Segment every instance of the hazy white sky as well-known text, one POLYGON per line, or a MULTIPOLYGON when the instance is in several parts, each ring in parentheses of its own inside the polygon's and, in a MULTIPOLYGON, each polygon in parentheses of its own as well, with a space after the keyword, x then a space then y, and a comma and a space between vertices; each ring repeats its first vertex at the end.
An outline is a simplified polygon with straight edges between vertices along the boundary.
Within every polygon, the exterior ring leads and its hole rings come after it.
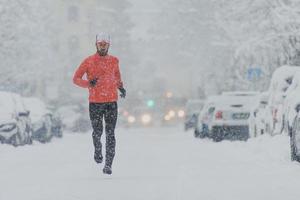
POLYGON ((132 21, 135 25, 135 26, 132 31, 132 36, 136 38, 136 39, 139 38, 143 39, 147 38, 148 34, 147 33, 148 29, 153 25, 154 21, 154 16, 155 18, 154 12, 158 11, 160 8, 159 4, 160 0, 129 0, 130 3, 131 1, 132 6, 130 10, 127 12, 130 12, 132 17, 132 21))

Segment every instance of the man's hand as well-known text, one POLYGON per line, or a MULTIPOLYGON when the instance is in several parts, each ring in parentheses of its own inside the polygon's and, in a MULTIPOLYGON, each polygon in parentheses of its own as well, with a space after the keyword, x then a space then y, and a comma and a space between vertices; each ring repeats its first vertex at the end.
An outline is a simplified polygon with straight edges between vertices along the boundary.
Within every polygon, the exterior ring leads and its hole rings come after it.
POLYGON ((126 96, 126 91, 122 86, 120 89, 119 87, 120 94, 121 92, 120 96, 121 98, 125 98, 126 96))
POLYGON ((90 87, 94 87, 96 84, 98 80, 98 78, 95 78, 89 81, 89 85, 90 87))

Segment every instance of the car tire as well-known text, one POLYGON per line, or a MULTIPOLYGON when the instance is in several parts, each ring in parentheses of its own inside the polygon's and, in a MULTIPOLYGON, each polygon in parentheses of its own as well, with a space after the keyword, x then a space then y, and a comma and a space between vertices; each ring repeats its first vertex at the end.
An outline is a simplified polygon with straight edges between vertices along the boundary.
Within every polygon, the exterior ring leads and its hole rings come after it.
POLYGON ((200 133, 198 129, 195 129, 194 134, 195 139, 196 138, 200 137, 200 133))
POLYGON ((199 135, 199 136, 201 139, 205 138, 205 135, 202 131, 199 135))

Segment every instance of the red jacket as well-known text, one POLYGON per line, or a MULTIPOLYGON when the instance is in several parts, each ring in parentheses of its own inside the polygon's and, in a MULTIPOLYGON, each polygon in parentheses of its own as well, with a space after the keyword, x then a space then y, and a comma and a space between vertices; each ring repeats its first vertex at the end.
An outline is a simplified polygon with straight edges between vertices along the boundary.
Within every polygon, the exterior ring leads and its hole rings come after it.
POLYGON ((78 68, 75 73, 73 77, 73 83, 81 87, 89 89, 89 102, 99 103, 110 102, 114 102, 118 100, 118 94, 117 89, 123 86, 119 69, 119 63, 118 58, 110 55, 101 56, 97 53, 91 56, 90 56, 83 61, 78 68), (89 87, 89 81, 94 79, 97 78, 99 79, 94 87, 89 87), (84 74, 86 74, 87 80, 82 78, 84 74))

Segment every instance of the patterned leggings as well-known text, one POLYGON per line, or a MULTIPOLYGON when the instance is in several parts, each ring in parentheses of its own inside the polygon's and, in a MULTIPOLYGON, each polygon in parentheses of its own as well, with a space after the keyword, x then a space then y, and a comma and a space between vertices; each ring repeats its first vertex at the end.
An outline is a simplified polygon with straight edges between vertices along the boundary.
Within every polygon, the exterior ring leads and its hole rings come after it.
POLYGON ((92 137, 93 135, 93 142, 95 149, 95 153, 99 155, 102 155, 102 149, 101 138, 103 131, 103 117, 104 119, 105 124, 106 142, 106 150, 105 165, 111 167, 112 165, 115 154, 115 147, 116 143, 115 136, 115 132, 114 132, 117 120, 118 111, 118 107, 116 102, 110 102, 106 103, 91 103, 89 104, 89 108, 90 118, 93 130, 92 137))

